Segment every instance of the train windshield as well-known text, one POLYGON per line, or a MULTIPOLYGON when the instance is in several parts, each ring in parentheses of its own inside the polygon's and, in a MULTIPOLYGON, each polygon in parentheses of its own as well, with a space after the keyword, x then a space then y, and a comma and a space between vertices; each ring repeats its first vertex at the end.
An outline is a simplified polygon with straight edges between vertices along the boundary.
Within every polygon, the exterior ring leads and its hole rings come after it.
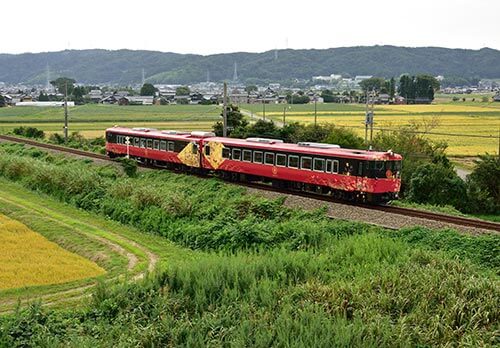
POLYGON ((367 161, 365 166, 366 170, 364 175, 370 178, 399 178, 401 170, 401 161, 367 161))

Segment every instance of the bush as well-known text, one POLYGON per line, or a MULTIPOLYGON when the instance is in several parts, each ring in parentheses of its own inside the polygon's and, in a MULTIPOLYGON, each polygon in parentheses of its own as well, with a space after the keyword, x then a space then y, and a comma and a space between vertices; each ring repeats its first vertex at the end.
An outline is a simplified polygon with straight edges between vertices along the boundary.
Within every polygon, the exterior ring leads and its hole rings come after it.
POLYGON ((438 205, 451 205, 457 208, 462 208, 466 203, 466 194, 465 183, 460 179, 451 166, 447 166, 441 163, 428 163, 417 167, 410 180, 410 188, 408 194, 408 199, 417 203, 426 203, 438 205))
POLYGON ((354 131, 348 128, 340 127, 335 127, 326 138, 325 142, 338 145, 344 148, 360 149, 364 147, 364 142, 363 138, 359 137, 354 131))
POLYGON ((33 127, 18 127, 13 130, 14 134, 30 138, 40 139, 44 139, 45 135, 43 131, 33 127))
POLYGON ((126 175, 130 177, 135 177, 137 173, 137 170, 138 166, 136 161, 135 160, 123 157, 118 160, 122 163, 122 167, 126 175))
POLYGON ((476 166, 472 173, 467 178, 467 194, 469 202, 465 210, 469 212, 492 213, 500 213, 500 157, 487 154, 480 157, 476 162, 475 160, 476 166))

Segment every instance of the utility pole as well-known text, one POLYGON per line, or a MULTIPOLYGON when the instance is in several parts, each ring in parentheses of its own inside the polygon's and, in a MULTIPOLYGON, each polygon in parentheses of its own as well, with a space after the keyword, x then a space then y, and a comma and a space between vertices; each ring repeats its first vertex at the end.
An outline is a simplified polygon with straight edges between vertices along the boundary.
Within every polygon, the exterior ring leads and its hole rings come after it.
POLYGON ((265 95, 262 100, 263 104, 263 120, 267 119, 266 118, 265 113, 265 95))
POLYGON ((315 94, 314 99, 314 125, 316 128, 317 124, 317 97, 315 94))
POLYGON ((67 96, 67 81, 65 81, 65 89, 64 108, 64 139, 66 145, 68 141, 68 115, 67 96))
POLYGON ((373 132, 374 114, 374 104, 375 94, 374 90, 372 90, 371 109, 371 113, 370 132, 370 145, 369 149, 371 150, 372 148, 373 132))
POLYGON ((223 137, 227 137, 227 84, 224 80, 223 89, 223 137))
POLYGON ((286 110, 286 106, 284 106, 283 111, 283 123, 282 121, 284 127, 285 125, 286 110))
POLYGON ((367 144, 368 131, 369 119, 368 101, 368 89, 365 93, 365 144, 367 144))

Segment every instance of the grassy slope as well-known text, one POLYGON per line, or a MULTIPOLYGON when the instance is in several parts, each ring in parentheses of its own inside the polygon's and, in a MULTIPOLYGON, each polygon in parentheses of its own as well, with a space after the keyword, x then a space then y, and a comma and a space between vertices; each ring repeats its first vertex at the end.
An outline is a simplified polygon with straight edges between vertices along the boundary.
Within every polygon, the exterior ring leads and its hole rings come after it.
MULTIPOLYGON (((197 250, 192 252, 173 246, 165 239, 148 234, 133 233, 122 225, 119 231, 130 238, 134 238, 166 258, 156 274, 137 284, 99 287, 92 302, 80 311, 45 311, 36 306, 0 320, 0 343, 11 344, 96 346, 165 345, 216 346, 224 345, 243 346, 339 346, 492 345, 497 341, 500 301, 498 236, 465 237, 453 231, 439 232, 418 228, 393 232, 360 224, 330 221, 317 214, 305 214, 284 209, 279 203, 245 196, 243 191, 214 181, 156 171, 144 174, 136 179, 102 177, 109 189, 98 201, 107 207, 104 211, 93 207, 93 211, 126 221, 128 202, 141 205, 141 210, 131 216, 144 231, 161 235, 197 250), (118 195, 124 205, 108 206, 106 202, 109 195, 118 195)), ((28 187, 40 189, 73 205, 78 202, 39 184, 41 173, 51 170, 55 181, 59 169, 71 178, 74 161, 62 161, 43 157, 26 161, 22 158, 33 157, 32 152, 19 152, 19 147, 2 146, 0 150, 16 148, 17 160, 4 153, 0 160, 0 173, 28 187), (36 164, 24 178, 15 176, 14 167, 36 164)), ((87 178, 90 172, 103 170, 92 165, 79 163, 80 177, 87 178)), ((49 205, 73 211, 71 207, 47 199, 49 205)), ((90 219, 96 217, 79 211, 90 219)))
MULTIPOLYGON (((31 192, 17 184, 0 178, 0 213, 4 214, 23 223, 64 248, 89 259, 93 260, 106 270, 107 274, 96 279, 105 281, 125 277, 129 278, 146 270, 148 261, 144 253, 129 241, 134 241, 160 257, 159 264, 166 262, 166 258, 176 260, 175 255, 185 255, 162 238, 142 234, 135 230, 61 203, 39 193, 31 192), (121 246, 137 257, 137 263, 133 269, 127 270, 128 259, 109 246, 96 240, 95 236, 103 238, 121 246)), ((18 298, 28 301, 43 295, 44 301, 62 300, 87 293, 91 290, 86 286, 95 284, 95 279, 91 278, 58 285, 40 286, 7 290, 0 291, 0 312, 13 307, 16 304, 14 300, 18 298), (50 295, 66 291, 70 293, 62 295, 50 295), (83 289, 75 292, 71 289, 83 289)))

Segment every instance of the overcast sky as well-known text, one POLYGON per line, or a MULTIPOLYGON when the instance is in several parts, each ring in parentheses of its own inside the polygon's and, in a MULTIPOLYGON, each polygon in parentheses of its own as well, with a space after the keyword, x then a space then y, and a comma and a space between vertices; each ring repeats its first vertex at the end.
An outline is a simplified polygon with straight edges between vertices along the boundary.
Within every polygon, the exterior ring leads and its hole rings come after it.
POLYGON ((362 45, 435 46, 478 49, 484 47, 500 49, 500 0, 377 0, 338 1, 332 0, 302 1, 241 0, 155 0, 143 1, 87 0, 79 1, 57 0, 25 0, 21 3, 4 4, 0 24, 3 33, 0 48, 0 53, 42 52, 69 49, 103 48, 108 49, 142 49, 184 53, 210 54, 241 51, 260 52, 272 49, 295 48, 324 48, 362 45))

